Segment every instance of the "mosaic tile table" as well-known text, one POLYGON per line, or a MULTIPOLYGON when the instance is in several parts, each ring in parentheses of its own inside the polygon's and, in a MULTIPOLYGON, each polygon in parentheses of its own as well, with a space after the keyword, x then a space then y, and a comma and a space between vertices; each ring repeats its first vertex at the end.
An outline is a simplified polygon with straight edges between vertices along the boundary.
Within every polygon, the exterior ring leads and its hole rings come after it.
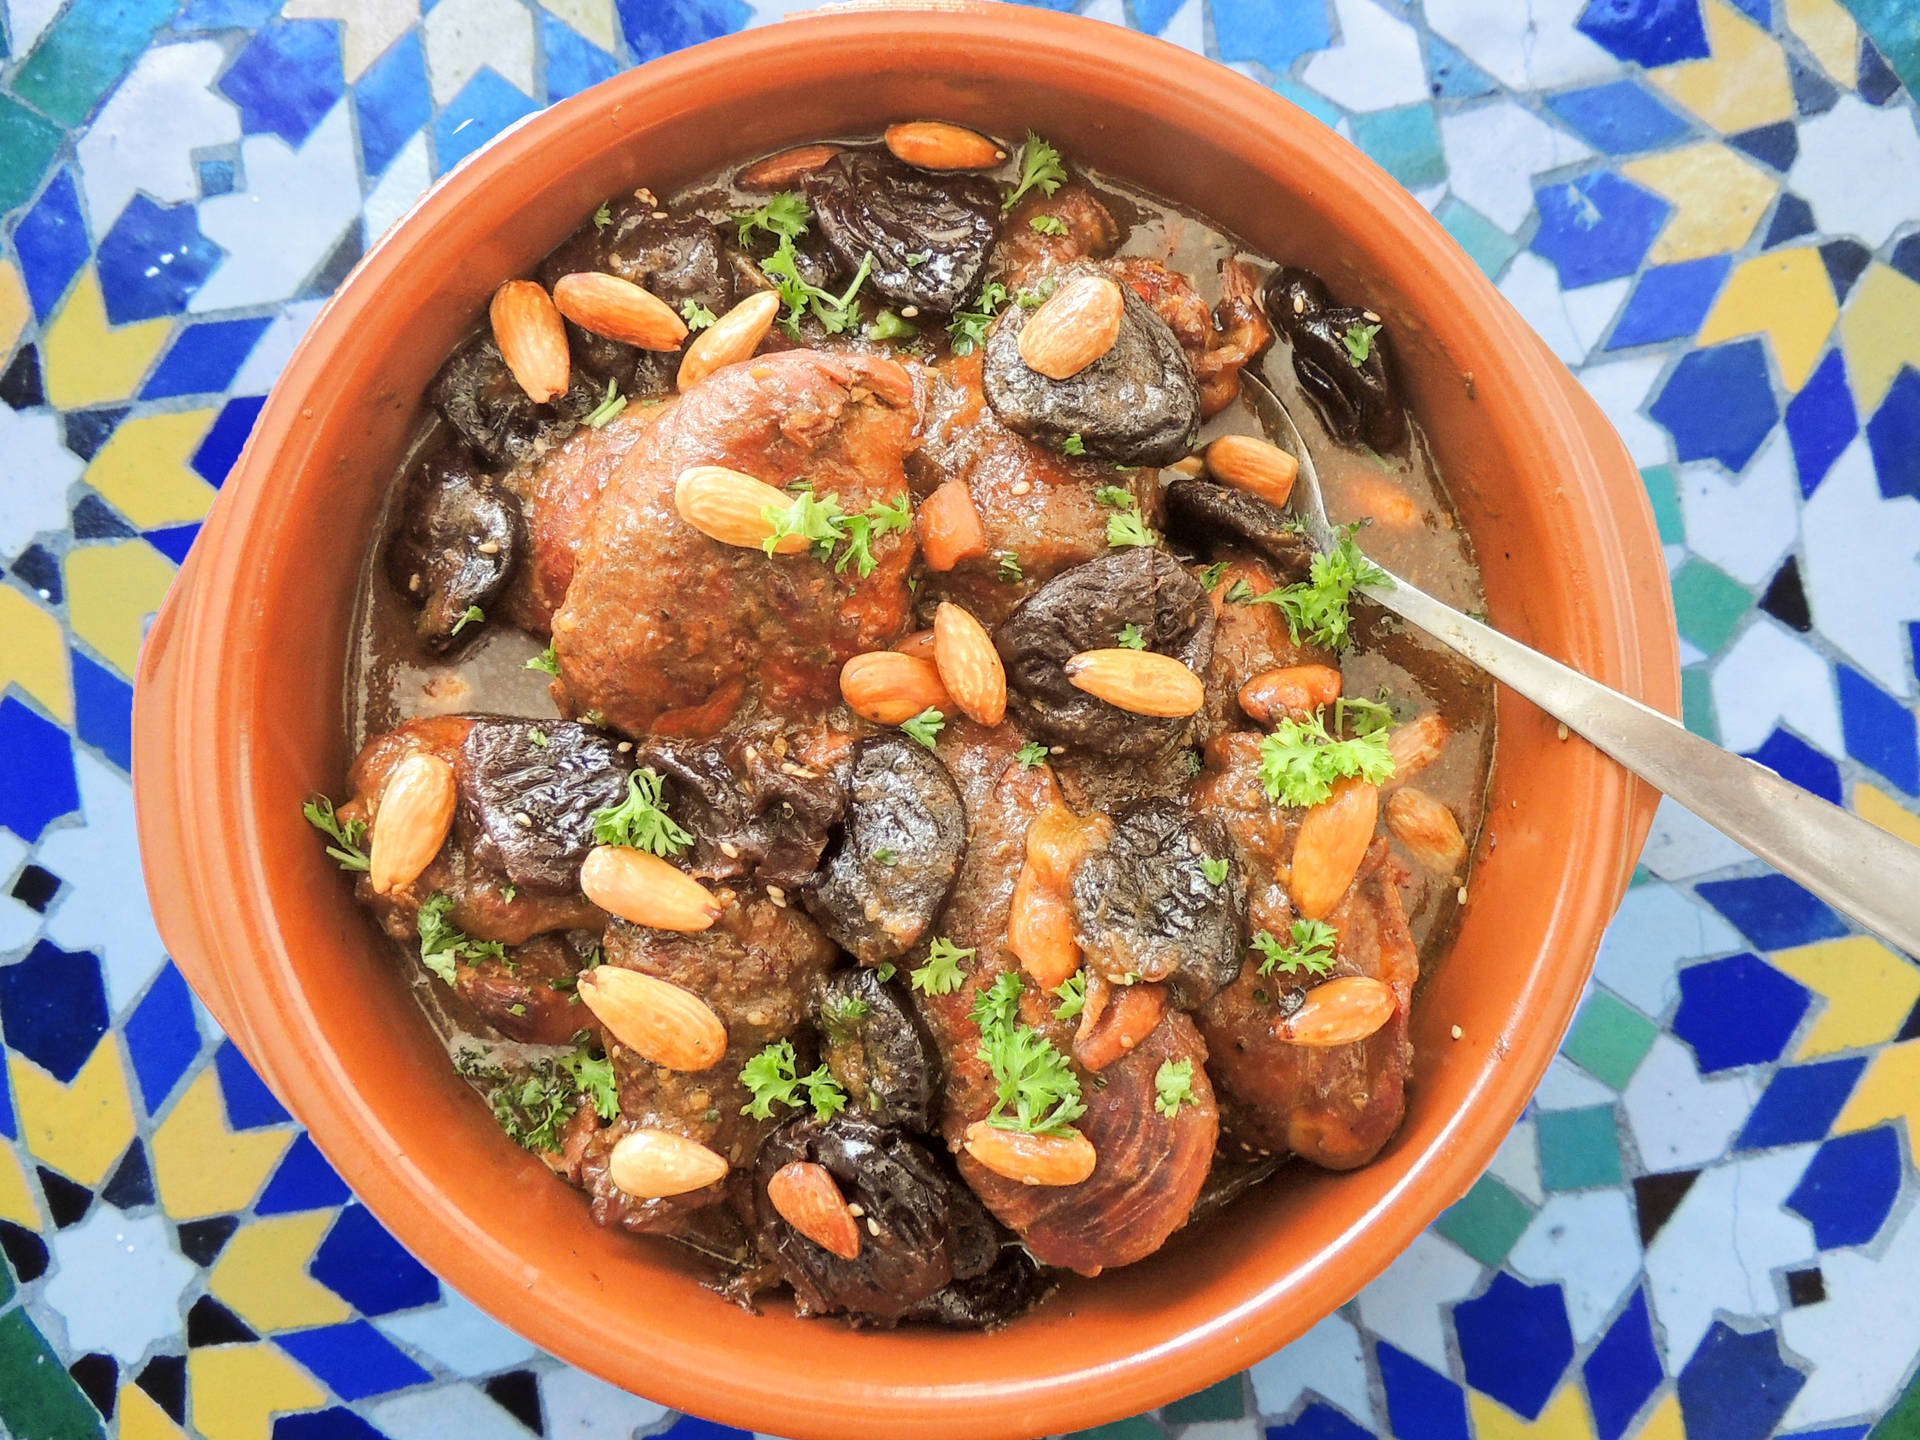
MULTIPOLYGON (((362 251, 431 179, 523 114, 659 53, 778 15, 774 0, 0 0, 0 958, 0 1429, 24 1440, 201 1435, 217 1440, 734 1434, 621 1394, 540 1354, 468 1307, 395 1245, 196 1006, 141 905, 127 781, 130 684, 141 635, 297 335, 362 251)), ((1915 653, 1920 625, 1920 5, 1910 0, 1282 0, 1092 0, 1079 8, 1217 57, 1339 127, 1421 197, 1608 409, 1642 467, 1666 548, 1684 648, 1687 723, 1897 832, 1920 839, 1915 653)), ((1920 972, 1693 821, 1665 809, 1561 1056, 1488 1175, 1358 1300, 1247 1375, 1100 1434, 1115 1437, 1461 1440, 1741 1440, 1920 1436, 1920 1222, 1912 1170, 1920 1101, 1920 972)))

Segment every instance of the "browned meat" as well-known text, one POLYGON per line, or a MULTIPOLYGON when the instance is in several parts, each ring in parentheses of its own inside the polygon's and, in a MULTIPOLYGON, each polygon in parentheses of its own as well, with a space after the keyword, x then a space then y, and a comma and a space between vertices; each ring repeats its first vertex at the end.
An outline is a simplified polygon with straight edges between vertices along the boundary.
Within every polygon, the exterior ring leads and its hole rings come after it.
MULTIPOLYGON (((573 982, 582 961, 575 948, 554 935, 539 935, 512 949, 509 962, 489 959, 458 966, 453 993, 444 1003, 459 1028, 481 1034, 490 1031, 512 1041, 565 1046, 579 1030, 599 1033, 599 1024, 577 998, 573 982)), ((590 945, 597 942, 597 933, 584 931, 575 933, 590 945)))
POLYGON ((1082 258, 1102 258, 1112 253, 1119 240, 1119 228, 1110 212, 1093 193, 1080 185, 1068 183, 1051 196, 1034 193, 1013 211, 997 248, 994 266, 1010 289, 1029 287, 1058 267, 1082 258), (1036 219, 1056 220, 1066 228, 1062 234, 1036 232, 1031 222, 1036 219))
POLYGON ((553 639, 563 687, 579 711, 598 710, 618 729, 643 731, 663 712, 696 706, 735 678, 758 679, 763 703, 780 715, 818 711, 835 698, 838 665, 854 653, 887 645, 905 629, 910 598, 905 579, 914 551, 910 532, 875 540, 876 569, 863 579, 852 566, 842 574, 808 554, 776 557, 710 540, 677 515, 674 482, 690 465, 713 464, 741 470, 778 487, 805 476, 819 496, 834 494, 849 515, 906 494, 901 460, 913 444, 918 417, 914 381, 902 366, 871 356, 790 351, 723 368, 689 390, 645 431, 622 463, 582 539, 564 605, 553 620, 553 639))
POLYGON ((1239 259, 1228 260, 1222 268, 1222 298, 1215 317, 1188 277, 1145 257, 1127 256, 1107 261, 1107 266, 1165 319, 1189 357, 1200 387, 1202 417, 1209 418, 1226 408, 1239 394, 1239 371, 1271 342, 1272 334, 1259 301, 1257 281, 1251 267, 1239 259))
POLYGON ((1248 722, 1237 701, 1238 690, 1251 678, 1271 669, 1315 664, 1337 666, 1337 658, 1327 651, 1293 642, 1282 611, 1275 605, 1233 602, 1226 598, 1243 582, 1254 595, 1265 594, 1279 583, 1270 567, 1260 560, 1233 559, 1218 576, 1209 593, 1215 617, 1214 652, 1204 675, 1208 695, 1200 733, 1208 737, 1244 727, 1248 722))

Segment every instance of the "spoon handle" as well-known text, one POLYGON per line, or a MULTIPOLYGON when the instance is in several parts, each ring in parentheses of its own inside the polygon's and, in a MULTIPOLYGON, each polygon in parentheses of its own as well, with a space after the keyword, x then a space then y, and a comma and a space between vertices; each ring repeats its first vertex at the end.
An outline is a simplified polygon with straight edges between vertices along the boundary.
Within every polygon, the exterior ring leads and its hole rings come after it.
POLYGON ((1920 849, 1788 782, 1766 768, 1696 736, 1670 718, 1473 619, 1396 578, 1393 588, 1367 587, 1365 594, 1424 630, 1594 744, 1600 750, 1868 930, 1910 956, 1920 957, 1920 849))

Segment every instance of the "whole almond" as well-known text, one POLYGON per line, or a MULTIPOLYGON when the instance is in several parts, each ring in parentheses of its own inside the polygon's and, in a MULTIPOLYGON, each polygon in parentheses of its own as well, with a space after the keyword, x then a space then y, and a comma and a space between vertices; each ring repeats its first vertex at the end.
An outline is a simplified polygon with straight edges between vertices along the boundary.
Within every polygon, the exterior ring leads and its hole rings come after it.
POLYGON ((843 1260, 857 1259, 861 1248, 861 1230, 831 1173, 821 1164, 795 1160, 777 1170, 768 1182, 768 1197, 775 1210, 802 1235, 843 1260))
POLYGON ((1118 338, 1124 314, 1124 300, 1118 282, 1104 276, 1082 275, 1066 282, 1029 317, 1017 340, 1020 357, 1031 370, 1057 381, 1079 373, 1111 350, 1118 338))
POLYGON ((1184 478, 1192 479, 1199 478, 1205 471, 1205 464, 1200 457, 1190 455, 1163 468, 1184 478))
POLYGON ((532 401, 544 404, 565 392, 569 386, 570 356, 565 329, 554 301, 543 287, 533 281, 515 280, 504 283, 493 294, 489 310, 493 339, 515 380, 532 401))
POLYGON ((1393 729, 1388 736, 1388 747, 1394 763, 1394 772, 1387 785, 1397 785, 1415 776, 1439 759, 1450 732, 1448 722, 1436 712, 1428 712, 1393 729))
POLYGON ((908 164, 923 169, 941 171, 976 170, 991 168, 1006 159, 1006 152, 991 139, 975 131, 946 122, 918 121, 891 125, 884 133, 885 145, 895 157, 908 164))
POLYGON ((1004 666, 986 629, 967 610, 943 600, 937 608, 934 625, 935 659, 941 681, 954 702, 966 715, 984 726, 998 725, 1004 718, 1007 705, 1007 688, 1004 666))
POLYGON ((1262 439, 1243 435, 1228 435, 1216 439, 1206 449, 1205 464, 1210 473, 1222 483, 1255 495, 1277 506, 1286 505, 1299 470, 1299 461, 1291 453, 1262 439))
POLYGON ((1362 976, 1346 976, 1327 981, 1310 990, 1300 1008, 1274 1024, 1274 1035, 1283 1042, 1310 1047, 1324 1047, 1348 1044, 1367 1038, 1384 1026, 1394 1013, 1398 1002, 1392 988, 1381 980, 1362 976))
POLYGON ((931 628, 910 633, 899 640, 891 647, 894 651, 920 659, 933 660, 935 652, 935 636, 931 628))
POLYGON ((1200 677, 1176 658, 1151 651, 1120 647, 1082 652, 1071 657, 1063 668, 1071 685, 1130 713, 1169 718, 1195 714, 1205 702, 1205 689, 1200 677))
POLYGON ((643 1127, 630 1132, 614 1143, 608 1158, 608 1176, 621 1191, 640 1199, 658 1199, 684 1194, 712 1185, 724 1178, 730 1169, 725 1158, 699 1142, 669 1131, 643 1127))
POLYGON ((711 326, 696 335, 683 358, 676 379, 677 388, 684 391, 717 369, 750 358, 764 339, 781 307, 779 293, 764 289, 733 306, 711 326))
POLYGON ((898 725, 930 708, 949 713, 954 705, 934 662, 895 651, 875 651, 851 657, 842 667, 839 684, 843 698, 855 715, 882 725, 898 725))
POLYGON ((1280 718, 1306 719, 1313 711, 1334 703, 1342 693, 1341 671, 1325 665, 1302 665, 1276 668, 1254 676, 1241 687, 1237 699, 1244 713, 1260 724, 1269 724, 1280 718))
POLYGON ((665 302, 634 283, 603 272, 579 272, 561 277, 554 285, 553 302, 563 316, 595 334, 651 351, 677 350, 689 332, 683 319, 665 302))
POLYGON ((383 895, 410 885, 435 858, 448 836, 456 802, 456 784, 452 766, 438 756, 417 750, 394 766, 383 787, 373 823, 369 859, 370 880, 375 893, 383 895))
POLYGON ((581 868, 580 886, 587 899, 604 910, 638 925, 684 933, 700 932, 710 928, 721 912, 720 903, 704 886, 663 859, 637 849, 602 845, 590 851, 581 868))
POLYGON ((653 1063, 672 1071, 693 1072, 709 1069, 726 1053, 727 1030, 714 1012, 700 997, 674 983, 633 970, 603 964, 578 975, 577 992, 588 1009, 602 1022, 615 1039, 653 1063))
POLYGON ((743 189, 762 192, 791 188, 795 182, 819 169, 841 151, 841 147, 827 144, 810 144, 784 150, 748 165, 736 176, 736 184, 743 189))
POLYGON ((1425 791, 1409 785, 1390 794, 1385 806, 1385 818, 1389 830, 1424 868, 1439 876, 1459 877, 1465 869, 1467 857, 1466 843, 1456 817, 1446 805, 1425 791))
POLYGON ((1328 798, 1308 810, 1297 832, 1288 878, 1288 890, 1301 917, 1319 920, 1331 911, 1346 893, 1373 838, 1378 814, 1378 789, 1357 777, 1337 780, 1328 798))
POLYGON ((1031 858, 1024 863, 1018 875, 1010 901, 1007 944, 1029 977, 1043 989, 1052 990, 1069 980, 1081 967, 1082 953, 1074 932, 1071 907, 1061 888, 1048 884, 1041 876, 1031 858))
MULTIPOLYGON (((746 474, 722 466, 700 465, 683 470, 675 483, 675 507, 680 516, 700 532, 721 543, 746 548, 762 548, 774 528, 766 515, 769 510, 783 511, 791 505, 794 497, 746 474)), ((774 544, 775 553, 794 554, 810 549, 812 543, 802 534, 788 534, 774 544)))
POLYGON ((1078 1184, 1093 1174, 1097 1159, 1093 1145, 1080 1132, 1070 1129, 1063 1135, 1031 1134, 1005 1129, 981 1120, 968 1126, 963 1142, 968 1153, 988 1170, 1027 1185, 1063 1186, 1078 1184))

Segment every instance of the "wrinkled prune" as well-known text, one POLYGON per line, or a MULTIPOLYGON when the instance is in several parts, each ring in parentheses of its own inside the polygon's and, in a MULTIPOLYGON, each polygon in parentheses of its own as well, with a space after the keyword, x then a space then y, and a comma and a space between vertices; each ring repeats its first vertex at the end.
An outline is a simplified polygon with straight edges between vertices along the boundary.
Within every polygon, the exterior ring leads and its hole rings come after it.
POLYGON ((612 737, 574 722, 484 718, 476 720, 463 743, 459 766, 460 816, 473 857, 479 864, 503 874, 516 886, 567 891, 576 885, 580 865, 595 842, 591 817, 595 810, 618 806, 626 799, 631 759, 619 752, 612 737))
POLYGON ((1045 1272, 1024 1249, 1012 1244, 998 1251, 994 1263, 983 1273, 964 1279, 958 1278, 913 1309, 907 1318, 932 1322, 957 1328, 984 1329, 1007 1323, 1037 1304, 1053 1287, 1045 1272))
POLYGON ((881 981, 876 971, 867 967, 842 970, 828 980, 817 1012, 824 1062, 849 1097, 851 1111, 881 1124, 906 1127, 923 1133, 930 1130, 938 1077, 933 1049, 913 1010, 893 984, 881 981))
POLYGON ((430 653, 443 653, 476 637, 484 625, 484 614, 506 586, 525 546, 520 506, 513 495, 477 467, 463 449, 449 446, 430 455, 413 475, 403 500, 403 521, 387 551, 387 573, 393 586, 420 607, 414 630, 430 653), (483 612, 482 622, 475 622, 468 612, 475 606, 483 612))
POLYGON ((1204 553, 1223 540, 1241 540, 1272 562, 1281 584, 1303 580, 1307 576, 1313 553, 1310 542, 1291 521, 1285 510, 1258 496, 1211 480, 1181 478, 1168 485, 1165 494, 1169 533, 1191 544, 1204 553))
POLYGON ((873 260, 866 286, 886 299, 943 314, 959 308, 973 290, 987 262, 999 226, 999 197, 994 185, 977 177, 928 174, 871 151, 844 152, 807 178, 806 189, 820 233, 838 257, 846 275, 854 274, 869 254, 873 260))
POLYGON ((1405 410, 1396 387, 1379 314, 1357 307, 1331 305, 1324 283, 1310 271, 1291 267, 1276 272, 1267 282, 1266 301, 1269 317, 1291 339, 1298 380, 1337 437, 1346 444, 1364 443, 1379 452, 1398 446, 1406 431, 1405 410))
POLYGON ((573 373, 568 391, 548 404, 536 404, 514 380, 490 334, 482 332, 463 345, 442 365, 430 388, 430 400, 450 426, 489 465, 501 468, 563 439, 600 403, 604 393, 586 374, 573 373))
POLYGON ((1216 885, 1204 872, 1203 861, 1234 854, 1223 824, 1211 815, 1195 815, 1173 800, 1146 800, 1122 809, 1105 846, 1085 854, 1073 872, 1070 889, 1075 936, 1092 967, 1115 984, 1131 976, 1147 981, 1167 981, 1177 1004, 1187 1009, 1197 1005, 1237 977, 1241 967, 1246 890, 1237 869, 1230 864, 1224 880, 1216 885))
POLYGON ((786 764, 773 752, 740 740, 686 740, 658 737, 641 742, 636 761, 668 778, 667 803, 671 815, 694 837, 689 869, 700 878, 712 880, 750 879, 795 891, 812 877, 846 800, 837 778, 786 764))
MULTIPOLYGON (((1090 365, 1065 380, 1053 380, 1029 368, 1019 354, 1019 335, 1036 309, 1015 302, 1003 309, 987 338, 983 374, 985 395, 996 417, 1010 428, 1056 450, 1077 435, 1086 455, 1130 466, 1165 465, 1187 454, 1200 424, 1200 391, 1192 364, 1167 322, 1130 286, 1118 280, 1124 303, 1122 326, 1113 347, 1090 365)), ((1100 266, 1084 263, 1065 266, 1055 273, 1061 283, 1081 274, 1107 275, 1100 266)))
POLYGON ((1142 716, 1125 711, 1074 687, 1064 674, 1066 661, 1081 651, 1113 647, 1125 626, 1137 625, 1148 649, 1173 656, 1198 674, 1204 673, 1212 653, 1215 619, 1205 590, 1174 558, 1159 549, 1131 547, 1110 552, 1055 576, 1015 609, 994 635, 1011 688, 1034 727, 1050 739, 1114 755, 1145 756, 1177 742, 1188 732, 1189 720, 1142 716))
POLYGON ((860 741, 853 753, 844 830, 804 893, 805 906, 834 941, 870 965, 897 958, 924 938, 954 885, 966 844, 966 820, 959 794, 945 766, 925 748, 900 734, 883 734, 860 741))
POLYGON ((646 289, 678 311, 689 300, 720 314, 730 307, 734 298, 733 276, 719 231, 712 222, 695 217, 656 218, 655 206, 632 195, 607 205, 608 222, 603 226, 586 224, 546 258, 539 273, 548 288, 564 274, 602 270, 646 289))

